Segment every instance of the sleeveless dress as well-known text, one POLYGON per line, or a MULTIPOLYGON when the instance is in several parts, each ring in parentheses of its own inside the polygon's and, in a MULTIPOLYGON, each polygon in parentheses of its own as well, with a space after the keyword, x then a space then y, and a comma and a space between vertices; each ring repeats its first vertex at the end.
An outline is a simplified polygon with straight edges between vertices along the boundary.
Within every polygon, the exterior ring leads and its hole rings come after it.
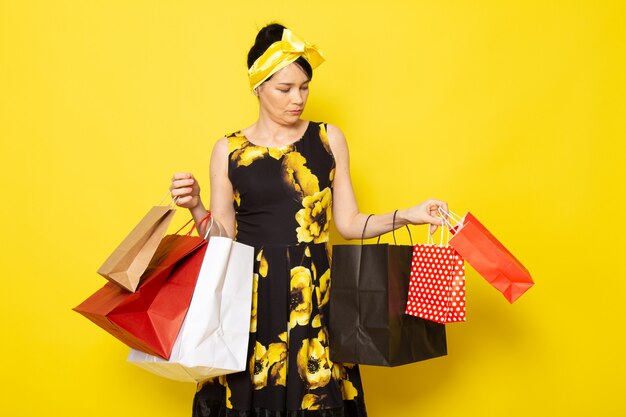
POLYGON ((329 356, 328 334, 330 275, 328 242, 332 205, 332 190, 335 162, 328 143, 325 124, 309 122, 304 135, 291 145, 279 148, 255 146, 240 132, 227 135, 229 157, 228 174, 233 186, 238 241, 255 247, 253 295, 247 370, 212 379, 198 385, 193 405, 193 416, 198 417, 230 416, 245 417, 337 417, 366 416, 362 387, 358 365, 332 362, 329 356))

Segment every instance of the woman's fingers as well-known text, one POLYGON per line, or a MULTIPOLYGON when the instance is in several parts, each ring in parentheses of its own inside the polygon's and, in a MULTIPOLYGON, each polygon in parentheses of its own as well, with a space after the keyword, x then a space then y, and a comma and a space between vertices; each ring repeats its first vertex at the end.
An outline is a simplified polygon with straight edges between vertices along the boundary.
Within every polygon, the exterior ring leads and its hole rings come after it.
POLYGON ((183 172, 177 172, 179 173, 175 173, 171 181, 188 179, 193 179, 193 175, 191 173, 183 172))
POLYGON ((200 187, 192 174, 185 172, 177 172, 172 177, 169 189, 170 189, 170 193, 177 206, 190 209, 198 205, 200 201, 199 193, 200 195, 200 187))
POLYGON ((181 206, 191 201, 193 197, 191 196, 186 196, 184 197, 180 197, 176 199, 176 204, 179 206, 181 206))
POLYGON ((171 190, 171 193, 172 197, 179 197, 191 194, 193 190, 193 188, 189 187, 187 188, 175 188, 171 190))
POLYGON ((191 186, 195 183, 195 179, 184 179, 180 180, 173 180, 171 184, 171 189, 176 189, 182 187, 187 187, 191 186))
POLYGON ((437 228, 444 225, 444 219, 447 218, 448 209, 447 204, 445 201, 433 199, 429 199, 423 204, 424 210, 422 217, 423 223, 430 224, 429 229, 431 234, 436 232, 437 228))

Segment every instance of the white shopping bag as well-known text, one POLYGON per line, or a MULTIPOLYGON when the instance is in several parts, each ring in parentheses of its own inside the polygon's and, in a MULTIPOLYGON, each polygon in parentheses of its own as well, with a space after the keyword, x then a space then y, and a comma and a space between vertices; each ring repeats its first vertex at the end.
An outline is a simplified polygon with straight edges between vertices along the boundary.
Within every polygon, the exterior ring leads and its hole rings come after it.
POLYGON ((211 377, 232 373, 245 370, 247 360, 252 294, 254 248, 224 237, 215 236, 210 239, 188 312, 175 343, 169 361, 134 349, 128 355, 128 361, 155 374, 175 380, 191 382, 199 382, 211 377))

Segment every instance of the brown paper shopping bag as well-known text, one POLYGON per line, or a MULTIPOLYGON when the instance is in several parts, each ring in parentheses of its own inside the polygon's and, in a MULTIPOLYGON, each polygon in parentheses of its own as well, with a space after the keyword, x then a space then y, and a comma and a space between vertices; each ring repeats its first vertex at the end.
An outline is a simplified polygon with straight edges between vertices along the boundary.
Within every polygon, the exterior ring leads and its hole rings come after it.
POLYGON ((175 213, 175 209, 171 206, 154 206, 149 211, 119 245, 97 271, 101 275, 110 281, 131 292, 135 292, 139 284, 142 275, 148 266, 175 213))

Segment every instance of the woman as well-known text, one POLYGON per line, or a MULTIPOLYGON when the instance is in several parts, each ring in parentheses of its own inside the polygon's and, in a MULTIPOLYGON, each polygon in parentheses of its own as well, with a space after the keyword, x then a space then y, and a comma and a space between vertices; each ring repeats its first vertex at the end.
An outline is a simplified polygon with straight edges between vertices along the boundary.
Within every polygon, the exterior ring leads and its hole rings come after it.
MULTIPOLYGON (((246 371, 218 378, 199 384, 193 407, 194 416, 366 416, 358 365, 332 363, 329 357, 327 332, 330 273, 327 246, 331 217, 344 239, 360 238, 367 215, 359 212, 350 179, 348 145, 340 129, 332 125, 307 121, 300 118, 308 98, 312 69, 324 61, 316 47, 302 41, 281 25, 271 24, 260 30, 247 58, 251 87, 259 102, 259 118, 251 127, 222 138, 214 145, 210 166, 210 207, 213 218, 221 227, 222 233, 255 247, 254 289, 248 367, 246 371)), ((433 231, 442 221, 437 215, 439 209, 448 210, 445 202, 432 199, 398 212, 393 225, 393 212, 372 216, 364 236, 373 237, 408 224, 430 224, 433 231)), ((200 197, 200 185, 190 173, 176 173, 172 179, 171 192, 180 207, 188 208, 197 221, 208 213, 200 197)), ((219 233, 215 227, 211 235, 219 233)))

